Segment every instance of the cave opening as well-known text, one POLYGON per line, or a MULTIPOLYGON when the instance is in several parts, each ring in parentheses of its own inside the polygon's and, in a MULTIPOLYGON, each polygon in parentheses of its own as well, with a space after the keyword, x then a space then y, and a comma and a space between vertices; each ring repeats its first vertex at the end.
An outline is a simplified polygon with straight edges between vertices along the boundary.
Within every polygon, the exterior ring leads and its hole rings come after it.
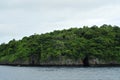
POLYGON ((86 56, 85 57, 83 60, 83 66, 85 67, 89 67, 90 66, 89 62, 89 58, 90 57, 86 56))

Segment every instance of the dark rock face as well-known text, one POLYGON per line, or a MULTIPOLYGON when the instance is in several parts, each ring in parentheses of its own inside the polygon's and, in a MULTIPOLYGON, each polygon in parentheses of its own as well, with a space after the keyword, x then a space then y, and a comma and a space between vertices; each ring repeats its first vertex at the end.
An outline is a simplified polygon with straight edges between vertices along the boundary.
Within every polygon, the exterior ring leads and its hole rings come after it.
POLYGON ((29 64, 32 65, 36 65, 37 63, 37 66, 40 62, 39 61, 39 56, 37 55, 31 55, 29 59, 29 64))

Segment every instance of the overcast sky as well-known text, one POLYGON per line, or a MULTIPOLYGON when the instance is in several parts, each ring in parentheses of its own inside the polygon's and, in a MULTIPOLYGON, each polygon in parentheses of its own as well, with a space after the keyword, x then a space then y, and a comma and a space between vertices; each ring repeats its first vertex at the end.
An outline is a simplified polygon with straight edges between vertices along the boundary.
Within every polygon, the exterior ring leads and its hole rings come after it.
POLYGON ((16 39, 20 39, 25 36, 29 36, 35 33, 39 33, 37 34, 49 32, 55 30, 67 29, 71 27, 81 27, 85 25, 89 26, 96 25, 108 24, 120 26, 120 0, 0 0, 0 43, 7 42, 12 39, 14 38, 16 39))

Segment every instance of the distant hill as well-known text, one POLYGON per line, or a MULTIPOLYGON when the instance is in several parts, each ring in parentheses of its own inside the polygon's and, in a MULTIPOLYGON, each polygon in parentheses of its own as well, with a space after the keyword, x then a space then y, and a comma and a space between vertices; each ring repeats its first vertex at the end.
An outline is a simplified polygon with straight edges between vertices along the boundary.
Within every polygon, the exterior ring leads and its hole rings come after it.
POLYGON ((16 41, 15 39, 12 40, 7 44, 4 43, 0 45, 0 64, 10 64, 29 65, 87 65, 94 64, 92 65, 99 64, 120 64, 120 27, 116 26, 114 26, 103 24, 105 25, 99 26, 101 27, 95 26, 89 27, 85 26, 82 28, 71 28, 67 30, 60 30, 62 31, 56 30, 56 31, 44 34, 35 34, 28 37, 25 37, 21 40, 16 41))

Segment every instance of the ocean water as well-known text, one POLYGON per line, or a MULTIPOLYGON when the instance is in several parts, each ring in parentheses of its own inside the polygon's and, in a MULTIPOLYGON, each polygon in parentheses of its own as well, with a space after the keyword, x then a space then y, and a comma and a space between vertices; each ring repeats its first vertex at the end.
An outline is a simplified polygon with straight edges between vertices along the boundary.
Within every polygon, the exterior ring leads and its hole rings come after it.
POLYGON ((86 68, 80 67, 81 68, 77 67, 21 67, 5 66, 0 66, 0 80, 120 80, 120 67, 88 67, 86 68))

